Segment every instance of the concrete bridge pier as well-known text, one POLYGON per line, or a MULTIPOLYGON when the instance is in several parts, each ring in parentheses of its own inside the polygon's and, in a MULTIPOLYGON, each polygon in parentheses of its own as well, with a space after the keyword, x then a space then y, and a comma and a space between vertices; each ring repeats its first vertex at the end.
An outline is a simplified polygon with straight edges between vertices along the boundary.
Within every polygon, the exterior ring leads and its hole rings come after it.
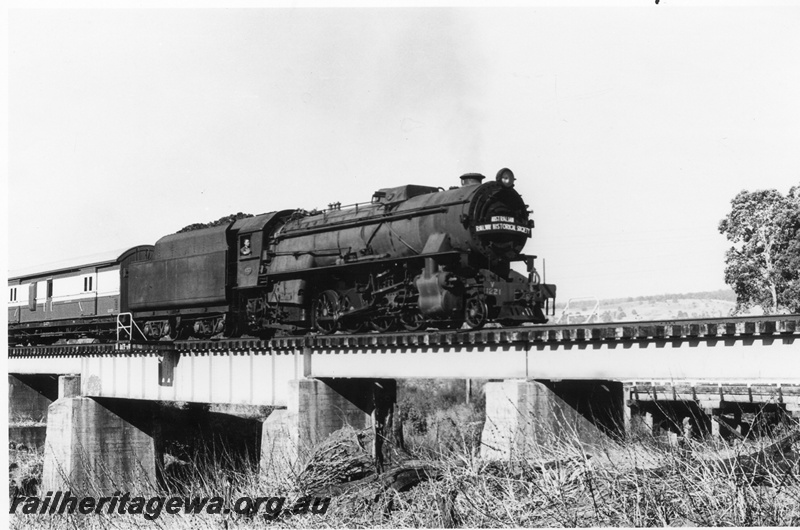
POLYGON ((70 491, 74 493, 111 495, 116 491, 130 491, 139 490, 143 484, 156 484, 156 457, 154 440, 151 436, 122 418, 94 399, 80 396, 80 375, 59 376, 59 398, 49 406, 43 472, 42 491, 70 491))
POLYGON ((490 460, 512 460, 540 457, 546 459, 577 450, 589 450, 600 447, 607 441, 609 436, 618 436, 624 432, 624 403, 621 383, 606 381, 537 381, 516 379, 486 383, 486 420, 482 434, 481 457, 490 460))
POLYGON ((210 463, 209 470, 238 472, 257 469, 261 435, 261 423, 266 414, 263 406, 175 402, 110 398, 93 398, 68 395, 51 404, 43 475, 45 491, 65 488, 109 495, 116 491, 156 491, 160 488, 181 488, 183 483, 194 476, 196 463, 210 463))
POLYGON ((273 411, 263 424, 261 444, 261 460, 260 469, 262 479, 274 485, 285 484, 299 473, 303 461, 313 446, 321 442, 332 433, 348 425, 358 430, 385 423, 386 412, 380 401, 388 402, 391 409, 396 401, 396 385, 395 380, 353 379, 298 379, 289 382, 289 402, 286 408, 273 411))

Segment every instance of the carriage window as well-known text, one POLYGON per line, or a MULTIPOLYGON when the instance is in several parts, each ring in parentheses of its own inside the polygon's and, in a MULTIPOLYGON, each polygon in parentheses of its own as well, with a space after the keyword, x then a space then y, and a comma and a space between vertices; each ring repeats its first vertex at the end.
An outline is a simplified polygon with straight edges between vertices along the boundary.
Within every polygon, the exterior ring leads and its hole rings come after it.
POLYGON ((48 299, 53 297, 53 281, 54 280, 51 279, 47 280, 47 297, 48 299))
POLYGON ((93 277, 91 276, 86 276, 88 277, 84 277, 84 292, 88 292, 93 290, 93 277))
POLYGON ((10 296, 9 301, 13 302, 16 301, 17 301, 17 289, 15 286, 14 288, 10 288, 10 296))

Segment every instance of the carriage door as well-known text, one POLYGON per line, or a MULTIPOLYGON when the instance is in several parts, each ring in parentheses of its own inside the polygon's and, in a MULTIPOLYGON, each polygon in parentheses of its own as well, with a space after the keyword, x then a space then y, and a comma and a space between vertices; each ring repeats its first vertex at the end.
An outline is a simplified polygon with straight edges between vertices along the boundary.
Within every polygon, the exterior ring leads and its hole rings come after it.
POLYGON ((36 306, 37 300, 36 302, 37 292, 37 282, 33 280, 29 287, 28 305, 30 311, 36 311, 36 306))
POLYGON ((47 293, 45 307, 45 311, 47 311, 48 305, 51 313, 53 309, 53 279, 47 279, 47 286, 46 291, 47 293))
POLYGON ((83 276, 83 294, 88 297, 85 305, 79 302, 79 307, 82 315, 97 315, 97 288, 95 284, 95 273, 94 273, 83 276))

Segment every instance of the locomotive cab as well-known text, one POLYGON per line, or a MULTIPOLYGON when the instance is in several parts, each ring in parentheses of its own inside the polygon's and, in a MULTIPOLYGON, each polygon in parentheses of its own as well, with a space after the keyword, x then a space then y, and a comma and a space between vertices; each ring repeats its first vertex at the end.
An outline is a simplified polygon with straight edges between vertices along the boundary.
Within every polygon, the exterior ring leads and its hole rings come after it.
POLYGON ((266 264, 270 261, 269 242, 270 234, 279 226, 283 224, 288 216, 292 213, 292 210, 285 210, 237 220, 231 227, 232 239, 235 250, 236 289, 246 289, 265 284, 266 264))
POLYGON ((237 278, 235 299, 237 328, 241 332, 258 335, 280 329, 291 331, 297 329, 307 318, 307 303, 305 299, 306 281, 300 278, 274 278, 269 275, 271 264, 277 253, 274 236, 296 212, 292 210, 285 210, 239 220, 233 224, 232 231, 235 235, 237 252, 236 263, 237 278))

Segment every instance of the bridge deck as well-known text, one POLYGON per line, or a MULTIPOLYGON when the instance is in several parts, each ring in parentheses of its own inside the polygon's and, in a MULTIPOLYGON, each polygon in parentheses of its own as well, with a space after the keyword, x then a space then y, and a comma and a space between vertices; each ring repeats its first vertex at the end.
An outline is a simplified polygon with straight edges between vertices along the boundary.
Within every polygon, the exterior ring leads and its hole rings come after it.
POLYGON ((47 346, 9 346, 10 357, 53 356, 62 355, 90 355, 100 353, 172 350, 191 351, 297 350, 304 348, 329 349, 356 348, 372 348, 377 350, 390 347, 481 345, 517 343, 544 343, 561 347, 589 341, 626 342, 641 340, 734 338, 788 336, 800 335, 800 315, 780 315, 782 316, 739 317, 693 320, 645 321, 613 323, 532 326, 511 328, 495 328, 479 330, 427 330, 410 332, 319 335, 315 334, 291 337, 279 337, 268 340, 245 338, 222 340, 195 340, 168 342, 121 344, 70 344, 47 346))
POLYGON ((735 318, 686 321, 646 322, 491 329, 476 331, 434 331, 376 334, 288 337, 269 340, 244 339, 145 344, 89 344, 9 348, 9 373, 80 373, 84 395, 186 401, 285 405, 286 381, 303 377, 346 378, 606 379, 620 381, 740 382, 757 384, 800 383, 800 315, 775 317, 735 318))

